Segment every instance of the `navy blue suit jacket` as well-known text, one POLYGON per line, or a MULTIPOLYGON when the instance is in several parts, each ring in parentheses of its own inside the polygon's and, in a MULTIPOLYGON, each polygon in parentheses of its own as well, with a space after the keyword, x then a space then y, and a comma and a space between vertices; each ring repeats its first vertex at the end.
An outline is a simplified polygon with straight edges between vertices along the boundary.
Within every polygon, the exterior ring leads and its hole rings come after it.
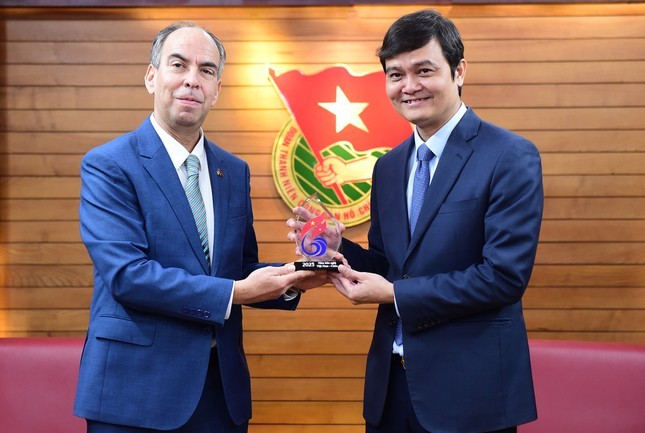
MULTIPOLYGON (((234 304, 229 318, 225 320, 233 280, 242 279, 259 266, 250 195, 248 164, 206 140, 205 146, 211 180, 214 211, 214 247, 212 251, 212 268, 209 272, 201 247, 196 225, 182 186, 169 156, 148 118, 138 129, 90 151, 83 159, 81 170, 82 186, 80 212, 81 234, 94 265, 94 289, 90 312, 89 328, 81 362, 75 408, 75 415, 103 422, 164 430, 177 428, 186 423, 198 403, 204 384, 213 336, 216 340, 221 372, 229 414, 236 424, 246 423, 251 416, 250 380, 242 342, 242 309, 234 304)), ((297 305, 297 301, 286 302, 281 298, 258 306, 291 309, 297 305)))
MULTIPOLYGON (((536 418, 536 412, 526 332, 521 303, 534 263, 543 208, 543 192, 540 155, 534 145, 522 137, 483 121, 469 108, 450 136, 427 193, 414 235, 410 238, 406 197, 408 159, 414 147, 413 136, 380 158, 374 168, 371 201, 371 222, 368 251, 347 240, 343 240, 343 252, 354 269, 379 273, 394 283, 395 296, 403 327, 403 339, 409 389, 415 413, 424 428, 434 433, 490 431, 527 422, 536 418)), ((369 423, 378 425, 384 405, 397 315, 393 304, 381 304, 379 308, 367 363, 364 414, 369 423)))

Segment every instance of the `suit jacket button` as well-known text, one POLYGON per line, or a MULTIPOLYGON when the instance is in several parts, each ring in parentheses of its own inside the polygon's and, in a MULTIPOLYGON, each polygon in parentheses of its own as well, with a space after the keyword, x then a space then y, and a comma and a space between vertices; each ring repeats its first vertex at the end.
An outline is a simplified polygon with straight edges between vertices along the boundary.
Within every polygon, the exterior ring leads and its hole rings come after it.
POLYGON ((395 318, 390 321, 390 326, 394 328, 395 327, 396 327, 397 322, 397 318, 396 320, 395 318))

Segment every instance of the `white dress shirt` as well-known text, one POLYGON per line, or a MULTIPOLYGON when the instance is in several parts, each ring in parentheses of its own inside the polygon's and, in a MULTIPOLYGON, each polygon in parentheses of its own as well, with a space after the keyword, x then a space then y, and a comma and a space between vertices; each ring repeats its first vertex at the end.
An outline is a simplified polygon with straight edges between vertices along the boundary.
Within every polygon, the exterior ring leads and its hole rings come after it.
MULTIPOLYGON (((205 152, 204 135, 202 130, 200 130, 200 137, 193 151, 189 153, 186 148, 160 126, 152 113, 150 119, 152 124, 168 153, 175 168, 182 186, 185 186, 187 179, 187 171, 184 163, 190 154, 197 156, 200 162, 199 177, 199 187, 202 197, 206 213, 209 249, 211 256, 211 263, 214 263, 214 250, 213 246, 214 242, 214 212, 212 191, 206 154, 205 152)), ((234 282, 232 282, 231 293, 225 319, 229 318, 231 310, 234 290, 234 282)))
MULTIPOLYGON (((417 155, 418 148, 425 143, 435 156, 430 162, 430 183, 431 183, 445 147, 450 136, 456 126, 467 111, 467 107, 462 102, 458 110, 449 121, 425 142, 420 136, 417 128, 415 126, 414 133, 415 147, 413 152, 411 152, 410 158, 408 164, 409 170, 406 194, 408 213, 410 212, 414 184, 414 175, 418 166, 417 155)), ((403 345, 399 345, 393 342, 393 353, 403 356, 403 345)), ((394 302, 397 314, 399 314, 395 296, 394 302)))

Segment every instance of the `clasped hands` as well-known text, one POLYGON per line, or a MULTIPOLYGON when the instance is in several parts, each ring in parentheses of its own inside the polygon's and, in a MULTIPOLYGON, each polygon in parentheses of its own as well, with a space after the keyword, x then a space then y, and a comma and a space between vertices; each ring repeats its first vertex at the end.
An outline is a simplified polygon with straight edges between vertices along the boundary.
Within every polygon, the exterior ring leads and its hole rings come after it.
POLYGON ((251 304, 278 299, 281 296, 285 295, 291 289, 295 289, 299 291, 305 291, 323 285, 329 281, 326 271, 296 270, 294 263, 288 263, 282 266, 267 266, 257 269, 241 280, 236 280, 234 284, 233 297, 233 304, 251 304))
MULTIPOLYGON (((300 272, 309 272, 313 275, 304 276, 297 284, 298 289, 305 291, 325 284, 330 283, 354 305, 370 303, 394 303, 394 297, 393 284, 378 274, 366 272, 360 272, 353 270, 344 256, 340 253, 336 253, 333 258, 342 262, 337 271, 296 271, 300 272)), ((289 218, 286 223, 291 230, 287 233, 287 238, 296 244, 298 234, 305 222, 316 216, 303 207, 298 206, 292 210, 295 215, 301 217, 297 219, 289 218)), ((345 231, 345 226, 339 222, 340 235, 345 231)), ((300 249, 296 246, 296 254, 302 256, 300 249)))

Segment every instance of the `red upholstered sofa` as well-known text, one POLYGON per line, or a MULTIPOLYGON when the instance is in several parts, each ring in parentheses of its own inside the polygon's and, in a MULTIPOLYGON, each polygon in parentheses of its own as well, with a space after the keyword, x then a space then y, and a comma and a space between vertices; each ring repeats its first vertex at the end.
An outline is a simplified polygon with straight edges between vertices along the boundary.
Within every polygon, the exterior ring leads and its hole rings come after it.
MULTIPOLYGON (((539 416, 537 421, 520 427, 520 433, 645 433, 645 345, 636 345, 590 342, 533 340, 530 344, 539 416)), ((71 414, 83 340, 79 338, 0 338, 0 431, 8 433, 80 433, 85 431, 85 422, 71 414)))
POLYGON ((609 343, 571 341, 555 341, 533 340, 531 344, 531 357, 538 410, 538 420, 520 427, 519 433, 645 433, 645 345, 634 345, 609 343))
POLYGON ((73 416, 72 412, 80 358, 84 339, 78 338, 0 338, 0 433, 83 433, 86 429, 84 420, 73 416))

